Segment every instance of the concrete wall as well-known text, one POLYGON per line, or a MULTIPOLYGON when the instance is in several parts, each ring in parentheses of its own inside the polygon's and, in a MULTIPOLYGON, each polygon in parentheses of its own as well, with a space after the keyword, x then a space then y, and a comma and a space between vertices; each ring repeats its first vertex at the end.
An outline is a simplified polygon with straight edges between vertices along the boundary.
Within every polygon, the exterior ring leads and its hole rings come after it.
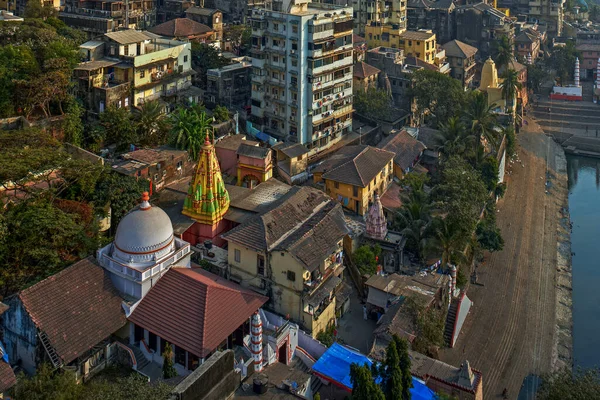
POLYGON ((193 372, 179 384, 174 389, 171 396, 171 400, 220 400, 230 398, 233 394, 240 384, 240 374, 234 370, 234 353, 231 349, 221 352, 216 352, 198 368, 193 372))
POLYGON ((4 343, 11 364, 15 364, 20 361, 22 368, 29 374, 34 374, 36 370, 38 360, 36 356, 38 343, 37 329, 33 322, 26 311, 22 303, 16 296, 5 302, 10 307, 2 316, 2 326, 4 333, 4 343))

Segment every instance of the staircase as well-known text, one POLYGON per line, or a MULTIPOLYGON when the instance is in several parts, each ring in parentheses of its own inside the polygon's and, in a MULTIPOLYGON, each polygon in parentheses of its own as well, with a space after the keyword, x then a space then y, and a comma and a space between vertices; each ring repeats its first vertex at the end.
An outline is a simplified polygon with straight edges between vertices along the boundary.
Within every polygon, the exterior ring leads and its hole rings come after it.
POLYGON ((38 336, 44 348, 50 359, 52 364, 55 368, 59 368, 63 366, 63 362, 56 352, 55 348, 51 344, 48 337, 45 332, 39 330, 38 336))
POLYGON ((452 347, 452 338, 456 321, 458 305, 458 301, 453 300, 448 311, 447 316, 444 333, 444 338, 445 342, 448 347, 452 347))
POLYGON ((323 384, 320 378, 315 375, 312 375, 312 372, 311 368, 310 368, 300 360, 297 361, 296 367, 302 371, 312 376, 311 383, 311 392, 314 396, 320 389, 323 385, 323 384))
POLYGON ((136 359, 137 366, 136 370, 140 371, 149 364, 150 364, 150 361, 149 361, 138 347, 134 345, 129 345, 128 347, 132 350, 136 359))

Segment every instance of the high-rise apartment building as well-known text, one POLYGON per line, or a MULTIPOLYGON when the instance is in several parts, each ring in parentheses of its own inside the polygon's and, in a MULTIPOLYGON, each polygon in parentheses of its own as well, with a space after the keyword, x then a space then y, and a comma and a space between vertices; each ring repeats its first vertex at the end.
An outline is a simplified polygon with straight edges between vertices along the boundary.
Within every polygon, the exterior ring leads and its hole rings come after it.
POLYGON ((549 35, 554 37, 561 36, 564 16, 564 8, 565 0, 529 0, 529 9, 528 18, 536 20, 547 25, 547 31, 549 35))
POLYGON ((352 130, 352 80, 353 50, 352 33, 353 25, 352 8, 328 4, 310 3, 306 0, 273 1, 268 9, 253 10, 251 18, 252 34, 252 113, 251 122, 254 127, 280 141, 301 143, 316 153, 330 146, 352 130))

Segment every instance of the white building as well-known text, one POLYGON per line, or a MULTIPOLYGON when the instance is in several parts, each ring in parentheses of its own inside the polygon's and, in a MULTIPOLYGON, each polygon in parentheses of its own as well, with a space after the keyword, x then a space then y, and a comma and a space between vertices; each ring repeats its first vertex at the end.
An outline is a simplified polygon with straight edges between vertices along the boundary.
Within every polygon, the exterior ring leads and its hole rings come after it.
POLYGON ((305 0, 273 1, 269 9, 253 10, 251 19, 252 31, 252 126, 280 141, 301 143, 314 152, 322 150, 340 140, 342 136, 352 131, 352 82, 353 46, 352 42, 353 8, 327 4, 309 3, 305 0))

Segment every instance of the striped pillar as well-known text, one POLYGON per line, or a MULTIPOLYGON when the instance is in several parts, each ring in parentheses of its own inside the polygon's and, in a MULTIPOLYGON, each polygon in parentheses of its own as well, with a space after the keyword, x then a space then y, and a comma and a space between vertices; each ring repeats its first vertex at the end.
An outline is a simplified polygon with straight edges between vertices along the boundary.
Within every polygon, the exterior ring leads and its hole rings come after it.
POLYGON ((596 86, 599 86, 600 84, 600 59, 599 57, 597 63, 596 80, 596 86))
POLYGON ((580 59, 576 58, 574 74, 574 82, 576 87, 579 87, 580 85, 580 67, 579 60, 580 59))
POLYGON ((533 63, 532 61, 532 57, 531 53, 528 53, 527 58, 527 64, 531 65, 533 63))
POLYGON ((251 319, 251 344, 250 348, 253 358, 254 362, 255 372, 262 372, 263 368, 263 357, 262 334, 262 321, 257 310, 253 315, 251 319))
POLYGON ((452 284, 453 291, 451 292, 452 297, 456 288, 456 281, 457 269, 456 265, 451 265, 451 269, 450 273, 452 284))

